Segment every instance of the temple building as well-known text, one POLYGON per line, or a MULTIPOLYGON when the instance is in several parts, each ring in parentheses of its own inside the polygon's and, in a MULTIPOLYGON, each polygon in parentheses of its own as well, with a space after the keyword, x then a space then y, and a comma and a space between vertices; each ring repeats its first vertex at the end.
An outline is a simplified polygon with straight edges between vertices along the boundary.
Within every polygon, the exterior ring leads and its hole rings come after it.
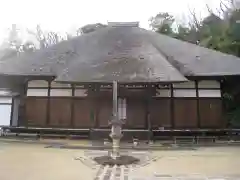
POLYGON ((34 52, 22 53, 14 57, 1 57, 0 64, 0 77, 2 92, 0 99, 0 108, 1 116, 0 125, 25 129, 44 128, 72 130, 109 129, 109 122, 112 117, 112 81, 118 81, 118 117, 125 121, 123 129, 139 130, 158 129, 219 129, 227 127, 227 121, 223 118, 224 111, 222 103, 222 93, 221 89, 222 81, 225 76, 240 76, 240 58, 205 48, 140 28, 137 22, 132 23, 111 23, 105 28, 64 41, 45 49, 39 49, 34 52))

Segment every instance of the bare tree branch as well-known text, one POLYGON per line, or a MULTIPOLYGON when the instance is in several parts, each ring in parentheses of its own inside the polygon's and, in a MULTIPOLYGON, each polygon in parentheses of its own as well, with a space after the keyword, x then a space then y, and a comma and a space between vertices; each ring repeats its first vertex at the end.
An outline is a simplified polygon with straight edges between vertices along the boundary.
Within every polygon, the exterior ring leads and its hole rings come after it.
POLYGON ((196 9, 191 10, 189 7, 189 13, 190 11, 192 21, 191 26, 192 27, 196 29, 199 29, 201 26, 201 22, 197 17, 195 10, 196 9))
POLYGON ((212 11, 212 7, 211 9, 207 3, 206 6, 206 7, 209 13, 210 14, 214 14, 213 9, 212 11))

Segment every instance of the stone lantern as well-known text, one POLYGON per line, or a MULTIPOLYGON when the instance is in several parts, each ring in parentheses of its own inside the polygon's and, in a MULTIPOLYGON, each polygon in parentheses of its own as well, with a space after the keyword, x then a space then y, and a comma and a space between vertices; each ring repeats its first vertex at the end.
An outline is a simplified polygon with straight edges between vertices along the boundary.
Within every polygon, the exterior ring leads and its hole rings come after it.
POLYGON ((122 134, 122 124, 124 123, 123 121, 119 119, 118 114, 118 86, 116 81, 114 81, 113 84, 113 116, 111 122, 110 120, 111 127, 111 131, 110 136, 112 139, 112 151, 111 155, 112 159, 118 159, 116 158, 120 157, 120 141, 123 135, 122 134))

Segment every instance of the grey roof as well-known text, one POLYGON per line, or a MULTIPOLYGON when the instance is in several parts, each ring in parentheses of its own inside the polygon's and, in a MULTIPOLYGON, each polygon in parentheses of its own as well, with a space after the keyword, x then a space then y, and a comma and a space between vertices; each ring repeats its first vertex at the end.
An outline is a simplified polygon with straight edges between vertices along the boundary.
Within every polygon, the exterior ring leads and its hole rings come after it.
POLYGON ((240 59, 234 56, 221 53, 162 35, 136 27, 106 27, 91 33, 85 34, 67 41, 62 42, 46 49, 38 50, 32 53, 25 53, 14 57, 8 56, 0 59, 0 74, 5 75, 40 76, 55 76, 57 81, 86 82, 109 82, 115 80, 122 82, 169 82, 186 81, 185 76, 213 76, 236 75, 240 75, 240 59))
POLYGON ((90 81, 97 82, 111 82, 115 80, 122 82, 163 82, 182 81, 186 81, 186 79, 177 69, 173 67, 159 51, 148 41, 147 37, 143 35, 145 30, 137 28, 125 27, 108 27, 108 28, 100 30, 87 36, 78 39, 78 42, 81 47, 79 54, 79 58, 77 59, 58 76, 57 81, 77 81, 86 82, 90 81))
POLYGON ((240 58, 229 54, 225 54, 218 51, 213 50, 195 45, 190 43, 178 40, 164 35, 156 34, 152 32, 148 32, 151 34, 152 40, 157 48, 162 52, 171 64, 176 65, 175 67, 185 76, 219 76, 236 75, 240 75, 240 58))

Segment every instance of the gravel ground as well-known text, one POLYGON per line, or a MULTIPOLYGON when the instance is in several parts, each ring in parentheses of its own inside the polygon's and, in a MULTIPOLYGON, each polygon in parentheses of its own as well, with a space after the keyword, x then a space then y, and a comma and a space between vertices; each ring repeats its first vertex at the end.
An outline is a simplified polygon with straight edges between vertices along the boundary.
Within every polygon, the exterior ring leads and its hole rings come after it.
POLYGON ((225 176, 239 176, 239 180, 240 178, 240 147, 211 147, 206 148, 200 148, 195 151, 156 151, 152 153, 160 158, 155 162, 151 162, 148 166, 140 168, 138 171, 138 175, 141 174, 140 176, 152 176, 153 173, 159 175, 188 175, 195 174, 207 176, 214 176, 218 177, 225 176))
POLYGON ((9 143, 0 143, 0 180, 87 180, 94 179, 96 171, 86 166, 79 161, 73 159, 77 156, 82 156, 85 151, 79 150, 68 150, 52 149, 44 148, 44 145, 33 144, 9 143))
POLYGON ((226 179, 237 180, 240 174, 239 168, 240 166, 240 147, 216 147, 198 148, 197 150, 165 151, 154 151, 151 153, 159 158, 155 161, 152 161, 148 164, 133 170, 127 170, 127 167, 122 167, 123 170, 118 170, 125 176, 121 178, 118 174, 116 178, 113 173, 119 174, 117 170, 122 168, 115 167, 112 171, 105 167, 90 168, 80 161, 74 159, 77 157, 85 157, 85 150, 64 149, 50 148, 45 148, 46 145, 34 143, 20 143, 0 141, 0 180, 83 180, 102 179, 97 178, 97 173, 99 173, 99 169, 102 169, 100 177, 105 180, 109 177, 109 179, 127 179, 131 180, 144 179, 174 179, 169 176, 183 177, 187 177, 183 179, 205 179, 212 177, 212 179, 226 179), (129 173, 128 177, 124 173, 125 171, 129 173), (202 178, 195 177, 197 173, 202 178), (106 176, 102 173, 106 172, 109 176, 106 176), (228 175, 231 178, 227 178, 228 175))

